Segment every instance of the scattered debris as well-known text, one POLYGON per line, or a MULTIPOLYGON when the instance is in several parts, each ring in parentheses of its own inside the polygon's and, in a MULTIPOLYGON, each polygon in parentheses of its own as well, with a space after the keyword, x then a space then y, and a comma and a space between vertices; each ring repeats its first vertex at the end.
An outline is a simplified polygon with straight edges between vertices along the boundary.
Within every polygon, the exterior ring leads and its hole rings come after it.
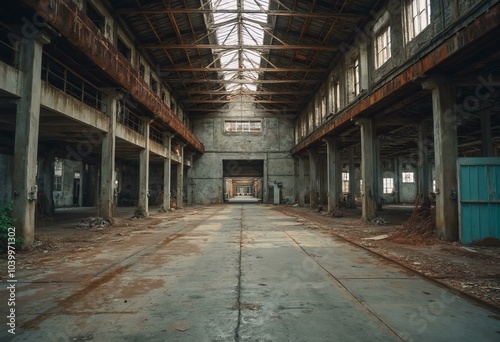
POLYGON ((362 238, 362 240, 381 240, 385 239, 389 237, 389 235, 385 234, 381 235, 375 236, 374 237, 362 238))
POLYGON ((470 252, 477 253, 477 251, 471 248, 467 247, 463 246, 465 247, 460 247, 463 249, 470 252))
POLYGON ((424 244, 433 244, 435 241, 433 235, 436 230, 436 217, 435 208, 422 202, 423 195, 421 194, 416 198, 414 206, 415 207, 413 212, 409 219, 405 222, 400 230, 391 236, 391 241, 398 243, 408 243, 413 244, 417 243, 424 244))
POLYGON ((110 221, 101 217, 90 217, 83 219, 77 226, 77 227, 82 229, 101 228, 105 228, 111 226, 111 225, 110 221))
POLYGON ((388 223, 389 222, 384 219, 380 217, 376 217, 372 219, 369 221, 373 224, 378 225, 387 225, 388 223))

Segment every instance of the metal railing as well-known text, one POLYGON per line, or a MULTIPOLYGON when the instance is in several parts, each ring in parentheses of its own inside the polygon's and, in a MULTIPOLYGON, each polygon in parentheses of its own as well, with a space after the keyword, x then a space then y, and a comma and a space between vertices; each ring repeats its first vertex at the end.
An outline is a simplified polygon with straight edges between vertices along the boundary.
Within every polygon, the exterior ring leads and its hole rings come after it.
POLYGON ((144 136, 144 122, 141 118, 141 113, 135 108, 122 101, 119 101, 117 116, 117 122, 121 123, 126 126, 144 136))
POLYGON ((162 132, 155 128, 154 127, 150 127, 149 135, 149 139, 163 145, 163 136, 162 132))
POLYGON ((104 97, 98 88, 65 66, 44 53, 42 60, 42 79, 52 86, 57 88, 67 94, 90 106, 103 112, 106 112, 106 106, 103 100, 104 97))
POLYGON ((5 38, 3 34, 1 35, 0 36, 0 60, 12 66, 17 67, 16 58, 17 53, 17 49, 11 44, 7 37, 6 36, 5 38))

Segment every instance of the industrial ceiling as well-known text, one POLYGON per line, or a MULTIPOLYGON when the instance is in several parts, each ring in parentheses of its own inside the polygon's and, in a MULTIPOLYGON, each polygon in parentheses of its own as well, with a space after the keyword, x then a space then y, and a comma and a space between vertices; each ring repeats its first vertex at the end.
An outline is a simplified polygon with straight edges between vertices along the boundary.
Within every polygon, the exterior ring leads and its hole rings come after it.
POLYGON ((342 52, 342 47, 351 41, 364 21, 368 20, 377 1, 362 0, 312 1, 282 0, 185 0, 167 1, 131 0, 107 0, 111 10, 122 23, 128 27, 137 47, 149 55, 159 75, 172 89, 175 96, 191 117, 233 110, 269 113, 296 117, 325 80, 333 64, 342 52))

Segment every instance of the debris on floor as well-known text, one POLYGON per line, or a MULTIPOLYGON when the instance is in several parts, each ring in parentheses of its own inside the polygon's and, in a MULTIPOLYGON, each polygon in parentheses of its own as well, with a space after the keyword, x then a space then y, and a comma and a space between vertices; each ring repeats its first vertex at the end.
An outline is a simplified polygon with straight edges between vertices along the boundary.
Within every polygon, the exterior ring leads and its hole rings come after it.
POLYGON ((90 217, 83 219, 77 226, 77 227, 82 229, 101 228, 105 228, 110 226, 111 224, 108 220, 101 217, 90 217))
POLYGON ((372 237, 362 238, 362 240, 373 240, 378 241, 376 240, 381 240, 385 239, 389 237, 389 235, 385 234, 381 234, 383 235, 380 235, 372 237))
POLYGON ((389 222, 384 219, 380 217, 376 217, 372 219, 369 221, 373 224, 378 225, 387 225, 388 223, 389 222))

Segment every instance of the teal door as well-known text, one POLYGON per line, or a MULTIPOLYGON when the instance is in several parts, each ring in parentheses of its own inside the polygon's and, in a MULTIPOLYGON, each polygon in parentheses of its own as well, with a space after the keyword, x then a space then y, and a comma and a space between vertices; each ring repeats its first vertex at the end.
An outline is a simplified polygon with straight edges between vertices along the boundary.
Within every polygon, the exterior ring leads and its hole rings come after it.
POLYGON ((459 199, 460 231, 460 239, 462 243, 469 243, 487 238, 500 238, 500 158, 459 158, 458 163, 459 199))

